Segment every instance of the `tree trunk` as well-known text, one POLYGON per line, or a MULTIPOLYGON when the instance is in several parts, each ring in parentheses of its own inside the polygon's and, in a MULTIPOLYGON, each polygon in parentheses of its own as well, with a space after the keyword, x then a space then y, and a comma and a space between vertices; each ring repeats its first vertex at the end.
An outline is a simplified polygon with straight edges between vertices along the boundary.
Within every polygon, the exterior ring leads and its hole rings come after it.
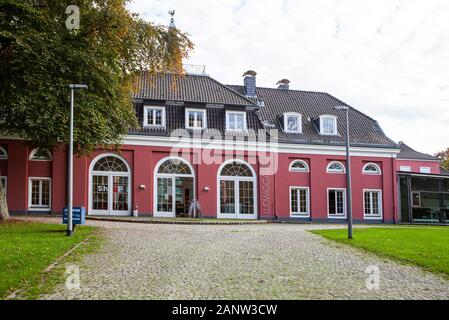
POLYGON ((0 221, 3 221, 8 219, 9 217, 9 213, 7 203, 6 195, 4 187, 0 179, 0 221))

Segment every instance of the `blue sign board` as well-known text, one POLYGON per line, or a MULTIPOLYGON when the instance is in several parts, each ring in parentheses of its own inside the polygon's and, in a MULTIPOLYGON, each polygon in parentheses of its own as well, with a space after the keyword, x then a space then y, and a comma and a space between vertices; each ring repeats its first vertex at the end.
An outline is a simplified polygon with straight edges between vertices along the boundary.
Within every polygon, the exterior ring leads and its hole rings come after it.
MULTIPOLYGON (((74 225, 77 224, 85 224, 85 218, 86 212, 85 207, 73 207, 72 216, 72 221, 74 225)), ((63 224, 67 224, 68 216, 68 208, 66 207, 64 207, 63 214, 63 224)))

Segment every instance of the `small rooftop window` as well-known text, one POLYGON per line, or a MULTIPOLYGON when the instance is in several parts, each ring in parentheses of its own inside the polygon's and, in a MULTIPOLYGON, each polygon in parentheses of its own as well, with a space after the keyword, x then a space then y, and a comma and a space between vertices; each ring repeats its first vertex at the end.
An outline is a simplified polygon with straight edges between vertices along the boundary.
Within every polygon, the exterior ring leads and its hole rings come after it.
POLYGON ((302 131, 302 124, 301 122, 302 118, 301 114, 297 113, 285 113, 282 115, 283 123, 283 128, 285 132, 294 133, 301 133, 302 131))
POLYGON ((337 135, 337 117, 332 115, 321 115, 319 118, 319 122, 320 134, 325 135, 337 135))

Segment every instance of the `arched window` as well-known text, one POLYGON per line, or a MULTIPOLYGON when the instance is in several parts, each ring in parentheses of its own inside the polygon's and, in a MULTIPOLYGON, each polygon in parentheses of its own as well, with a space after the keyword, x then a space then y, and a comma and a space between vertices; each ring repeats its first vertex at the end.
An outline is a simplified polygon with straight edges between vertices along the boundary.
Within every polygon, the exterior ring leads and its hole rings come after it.
POLYGON ((240 162, 239 162, 234 161, 227 164, 222 168, 220 176, 237 176, 248 177, 252 177, 253 175, 250 168, 245 164, 240 162))
POLYGON ((345 173, 345 168, 343 164, 337 161, 330 162, 327 168, 327 172, 330 173, 345 173))
POLYGON ((169 158, 165 158, 159 161, 155 168, 154 191, 154 214, 158 217, 188 217, 190 205, 195 198, 194 170, 185 159, 176 157, 171 157, 169 158))
POLYGON ((106 156, 98 160, 95 164, 93 168, 93 171, 107 171, 124 172, 128 172, 128 170, 127 166, 125 162, 119 158, 111 155, 112 156, 106 156))
POLYGON ((294 172, 309 172, 309 168, 306 162, 302 160, 295 160, 290 164, 289 171, 294 172))
POLYGON ((52 156, 51 153, 48 149, 40 148, 34 148, 30 153, 29 160, 40 161, 50 161, 52 160, 52 156))
POLYGON ((218 218, 257 219, 256 194, 256 176, 249 164, 242 160, 237 159, 233 159, 222 164, 218 171, 218 175, 217 179, 218 185, 218 218))
POLYGON ((131 194, 130 189, 131 173, 129 167, 124 159, 117 155, 111 153, 109 154, 102 154, 95 158, 90 165, 90 179, 89 214, 106 215, 130 215, 131 211, 131 194))
POLYGON ((159 174, 170 174, 185 175, 189 175, 193 174, 188 164, 181 160, 176 158, 177 159, 168 159, 161 163, 157 172, 159 174))
POLYGON ((4 160, 8 159, 7 151, 2 147, 0 145, 0 160, 4 160))
POLYGON ((373 163, 368 163, 364 165, 362 172, 364 174, 380 175, 381 174, 381 170, 380 168, 377 164, 373 163))

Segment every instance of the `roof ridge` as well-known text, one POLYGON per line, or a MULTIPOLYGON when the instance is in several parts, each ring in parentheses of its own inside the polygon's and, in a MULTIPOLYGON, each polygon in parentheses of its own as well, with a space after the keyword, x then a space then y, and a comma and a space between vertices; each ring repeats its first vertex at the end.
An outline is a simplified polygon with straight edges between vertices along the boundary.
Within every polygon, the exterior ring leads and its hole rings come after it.
MULTIPOLYGON (((293 89, 290 89, 286 90, 282 90, 288 92, 288 91, 293 92, 291 91, 296 92, 313 93, 328 94, 327 92, 321 91, 303 90, 293 89)), ((260 89, 277 90, 281 90, 281 89, 270 87, 256 86, 256 89, 260 89)), ((238 85, 226 84, 226 86, 235 86, 244 87, 244 85, 238 85)))

